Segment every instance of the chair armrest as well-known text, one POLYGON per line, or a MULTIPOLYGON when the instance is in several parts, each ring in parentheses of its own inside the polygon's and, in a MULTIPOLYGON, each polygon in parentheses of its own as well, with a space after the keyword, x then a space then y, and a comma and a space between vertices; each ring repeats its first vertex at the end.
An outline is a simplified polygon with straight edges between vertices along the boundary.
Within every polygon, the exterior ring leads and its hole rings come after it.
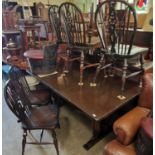
POLYGON ((139 104, 138 104, 139 106, 151 109, 153 105, 153 74, 151 73, 146 73, 145 75, 144 73, 143 80, 143 85, 141 93, 139 99, 139 104))
POLYGON ((140 126, 140 122, 142 118, 147 116, 150 111, 149 109, 137 106, 138 107, 136 107, 124 115, 114 122, 113 126, 113 130, 116 136, 117 136, 117 140, 121 143, 125 145, 127 145, 131 143, 140 126))
POLYGON ((136 153, 135 144, 133 143, 127 146, 123 145, 120 143, 115 139, 113 140, 107 144, 106 145, 104 148, 104 155, 136 155, 136 153))

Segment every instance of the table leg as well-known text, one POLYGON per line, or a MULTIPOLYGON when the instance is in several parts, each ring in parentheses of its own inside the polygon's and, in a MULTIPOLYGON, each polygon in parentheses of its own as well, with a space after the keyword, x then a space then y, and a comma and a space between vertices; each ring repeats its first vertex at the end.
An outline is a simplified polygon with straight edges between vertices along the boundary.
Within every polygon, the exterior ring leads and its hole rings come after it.
POLYGON ((112 131, 112 125, 108 125, 105 121, 105 123, 100 121, 101 122, 93 121, 92 128, 93 126, 93 135, 91 139, 85 144, 82 146, 87 150, 88 150, 93 146, 99 141, 112 131))

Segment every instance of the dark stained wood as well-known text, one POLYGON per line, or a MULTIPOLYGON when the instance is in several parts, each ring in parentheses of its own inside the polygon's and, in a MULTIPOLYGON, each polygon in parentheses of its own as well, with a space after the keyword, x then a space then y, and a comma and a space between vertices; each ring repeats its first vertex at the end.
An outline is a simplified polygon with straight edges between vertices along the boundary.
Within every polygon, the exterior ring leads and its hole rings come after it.
MULTIPOLYGON (((101 58, 100 62, 96 70, 96 73, 93 80, 93 83, 91 83, 91 86, 96 86, 96 79, 101 69, 106 69, 104 68, 110 67, 117 72, 117 71, 121 72, 122 76, 122 83, 121 90, 125 92, 125 89, 126 79, 138 75, 142 75, 144 70, 144 67, 143 56, 148 50, 148 48, 144 48, 136 46, 134 46, 134 41, 137 29, 137 21, 136 14, 135 10, 129 3, 122 0, 119 0, 115 1, 104 1, 100 4, 95 13, 95 20, 102 45, 102 46, 104 53, 101 58), (132 64, 131 66, 129 62, 131 58, 138 58, 136 62, 140 64, 140 67, 135 68, 132 64), (131 28, 130 21, 133 17, 133 23, 131 28), (118 67, 118 62, 122 61, 122 65, 118 67), (108 59, 109 57, 110 61, 108 63, 108 59), (132 67, 134 70, 129 69, 132 67)), ((141 81, 139 80, 139 81, 141 85, 141 81)), ((113 72, 110 74, 113 75, 113 72)), ((106 73, 105 76, 107 76, 106 73)))
POLYGON ((101 79, 97 86, 98 87, 90 87, 89 84, 93 77, 93 74, 86 71, 84 77, 85 84, 83 86, 79 86, 78 83, 79 72, 78 68, 74 69, 63 77, 60 70, 58 74, 57 74, 45 77, 40 77, 36 76, 39 80, 54 91, 59 96, 63 98, 79 109, 91 118, 96 121, 100 121, 104 119, 117 110, 129 102, 132 98, 136 97, 139 93, 139 91, 138 84, 131 81, 127 81, 126 90, 123 94, 121 90, 120 91, 121 79, 120 77, 116 77, 102 78, 104 77, 100 76, 101 79), (118 95, 123 95, 127 98, 124 100, 119 100, 117 97, 118 95))
MULTIPOLYGON (((84 80, 85 84, 82 86, 78 86, 79 69, 79 65, 75 65, 75 61, 72 65, 72 68, 69 73, 62 77, 62 66, 57 66, 58 74, 49 75, 45 77, 40 77, 37 75, 33 75, 40 81, 51 89, 58 99, 67 101, 64 103, 69 103, 74 107, 78 109, 86 116, 91 120, 92 124, 92 138, 82 146, 87 150, 94 146, 97 142, 103 138, 112 131, 112 125, 115 120, 126 112, 128 111, 136 105, 135 99, 137 99, 139 92, 138 84, 131 81, 127 81, 126 88, 127 88, 125 92, 120 91, 121 77, 115 77, 103 78, 104 75, 101 75, 97 87, 90 87, 89 84, 92 80, 94 71, 92 70, 86 70, 84 76, 84 80), (124 100, 120 100, 116 97, 119 95, 123 95, 127 98, 124 100)), ((52 73, 54 73, 54 69, 52 73)))
MULTIPOLYGON (((91 36, 86 30, 86 23, 85 23, 83 15, 81 11, 75 4, 69 2, 65 2, 61 4, 59 8, 59 15, 61 23, 61 25, 64 29, 65 34, 66 36, 66 40, 69 51, 71 51, 72 55, 74 52, 74 51, 78 51, 80 53, 80 57, 78 56, 79 61, 80 59, 80 79, 78 84, 81 85, 83 85, 83 78, 84 70, 88 68, 95 67, 96 67, 100 64, 98 63, 91 63, 86 61, 85 58, 85 54, 89 52, 93 53, 92 44, 90 44, 91 40, 91 36)), ((66 66, 68 66, 67 64, 66 66)))

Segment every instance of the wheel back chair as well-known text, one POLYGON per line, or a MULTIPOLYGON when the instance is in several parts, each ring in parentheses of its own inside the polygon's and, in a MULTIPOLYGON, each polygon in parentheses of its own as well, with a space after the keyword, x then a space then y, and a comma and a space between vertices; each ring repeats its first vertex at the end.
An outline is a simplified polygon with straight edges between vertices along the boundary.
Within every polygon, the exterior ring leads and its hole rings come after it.
POLYGON ((59 7, 56 5, 52 5, 49 7, 48 14, 49 19, 51 27, 51 29, 54 31, 51 33, 55 33, 56 37, 57 43, 62 43, 61 33, 60 22, 58 11, 59 7))
POLYGON ((121 0, 106 0, 101 3, 98 7, 95 13, 95 21, 98 31, 102 47, 103 54, 100 60, 100 63, 96 71, 93 81, 91 85, 96 87, 96 81, 97 77, 101 70, 102 69, 104 69, 105 74, 105 78, 107 75, 106 71, 108 67, 109 75, 113 76, 114 71, 119 71, 119 74, 121 71, 122 77, 122 83, 121 90, 124 92, 126 79, 137 75, 141 73, 142 74, 144 69, 143 68, 143 54, 147 52, 148 48, 139 47, 134 45, 134 40, 136 33, 137 26, 137 22, 136 13, 133 7, 125 1, 121 0), (133 59, 137 59, 136 63, 140 61, 140 66, 138 67, 134 67, 133 64, 133 59), (132 59, 132 64, 131 62, 132 59))
POLYGON ((74 60, 78 60, 80 59, 79 55, 76 55, 72 54, 72 56, 69 49, 67 49, 66 44, 66 36, 64 32, 64 29, 61 24, 59 13, 58 10, 59 12, 59 7, 56 5, 51 5, 49 9, 49 17, 50 23, 52 27, 53 31, 54 30, 53 34, 54 32, 56 36, 56 41, 59 46, 59 50, 57 50, 62 52, 58 52, 58 61, 63 60, 65 64, 64 65, 63 74, 61 75, 65 75, 65 73, 68 73, 69 62, 76 61, 74 60), (63 48, 63 52, 62 50, 63 48))
POLYGON ((56 149, 57 155, 59 155, 58 145, 56 136, 55 129, 57 127, 59 127, 58 114, 57 104, 52 103, 48 105, 39 107, 32 107, 31 104, 30 100, 25 94, 25 90, 24 92, 23 87, 21 87, 18 81, 10 79, 5 86, 4 91, 4 96, 7 104, 11 111, 15 114, 18 119, 18 122, 20 122, 22 126, 23 131, 22 150, 22 155, 24 155, 25 149, 25 145, 28 144, 41 144, 39 145, 53 144, 54 142, 54 145, 56 149), (32 136, 31 130, 42 130, 40 136, 40 141, 36 140, 36 138, 34 142, 27 142, 27 130, 32 136), (43 132, 44 130, 48 130, 52 132, 53 142, 53 143, 49 142, 42 142, 43 132))
POLYGON ((49 89, 47 89, 43 88, 40 84, 40 88, 39 88, 35 90, 30 90, 30 88, 25 77, 25 75, 23 71, 17 67, 13 66, 12 67, 9 72, 9 77, 10 79, 18 82, 22 88, 25 93, 26 97, 29 98, 31 105, 36 105, 38 106, 45 105, 51 102, 51 94, 49 89))
POLYGON ((92 39, 88 38, 86 28, 86 24, 84 20, 83 15, 80 9, 74 4, 69 2, 64 2, 66 3, 62 3, 59 8, 59 13, 62 26, 63 25, 66 36, 67 46, 67 47, 71 53, 73 51, 78 51, 80 54, 80 80, 78 84, 81 85, 83 85, 83 72, 86 68, 98 66, 98 63, 89 63, 85 61, 85 54, 88 53, 92 52, 93 48, 91 44, 87 41, 92 39))

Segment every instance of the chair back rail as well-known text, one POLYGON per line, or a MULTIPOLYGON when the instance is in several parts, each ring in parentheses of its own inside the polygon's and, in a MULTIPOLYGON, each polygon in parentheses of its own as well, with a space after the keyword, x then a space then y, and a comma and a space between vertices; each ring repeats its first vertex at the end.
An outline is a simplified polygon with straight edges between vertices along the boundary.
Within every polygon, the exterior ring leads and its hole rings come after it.
POLYGON ((113 54, 125 55, 129 55, 134 41, 134 39, 136 32, 137 24, 136 13, 134 9, 131 5, 126 2, 122 0, 107 0, 102 3, 99 6, 96 11, 95 16, 95 21, 99 34, 101 42, 103 47, 108 53, 113 54))

